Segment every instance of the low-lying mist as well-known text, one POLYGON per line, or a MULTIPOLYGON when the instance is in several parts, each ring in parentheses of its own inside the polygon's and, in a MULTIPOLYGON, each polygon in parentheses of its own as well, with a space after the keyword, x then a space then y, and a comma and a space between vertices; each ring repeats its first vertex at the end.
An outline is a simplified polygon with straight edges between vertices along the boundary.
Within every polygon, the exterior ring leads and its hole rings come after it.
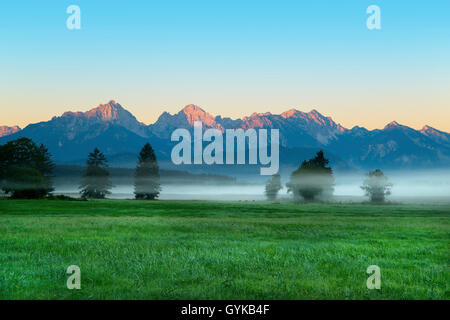
MULTIPOLYGON (((450 203, 450 170, 432 170, 428 171, 385 171, 386 176, 393 185, 391 195, 387 197, 387 201, 414 203, 450 203)), ((184 180, 179 183, 174 180, 167 184, 162 183, 162 189, 159 199, 164 200, 211 200, 234 201, 254 201, 265 200, 264 189, 264 182, 247 183, 238 179, 238 183, 228 184, 219 183, 215 184, 186 184, 184 180)), ((346 202, 360 202, 368 200, 363 191, 360 187, 364 178, 364 172, 359 173, 334 173, 335 181, 333 201, 346 202)), ((115 199, 133 199, 133 185, 128 180, 124 184, 119 180, 114 182, 114 186, 109 197, 115 199)), ((78 188, 67 185, 60 186, 55 185, 55 194, 64 194, 72 196, 78 196, 78 188)), ((279 200, 286 200, 291 199, 292 195, 287 193, 287 189, 285 185, 289 178, 288 176, 282 176, 283 189, 279 193, 279 200)))

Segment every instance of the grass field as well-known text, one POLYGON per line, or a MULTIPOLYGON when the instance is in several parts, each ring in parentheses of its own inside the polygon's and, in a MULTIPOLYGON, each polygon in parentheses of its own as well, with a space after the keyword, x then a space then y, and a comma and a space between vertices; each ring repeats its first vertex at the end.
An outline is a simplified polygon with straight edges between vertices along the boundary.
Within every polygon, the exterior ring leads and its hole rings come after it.
POLYGON ((280 204, 236 202, 190 202, 166 201, 148 202, 113 200, 80 202, 43 200, 39 201, 1 200, 0 205, 0 299, 450 299, 449 282, 450 207, 441 205, 386 205, 380 206, 344 204, 280 204), (68 290, 66 285, 68 265, 78 265, 81 269, 81 290, 68 290), (378 265, 381 269, 381 290, 369 290, 366 286, 368 265, 378 265))

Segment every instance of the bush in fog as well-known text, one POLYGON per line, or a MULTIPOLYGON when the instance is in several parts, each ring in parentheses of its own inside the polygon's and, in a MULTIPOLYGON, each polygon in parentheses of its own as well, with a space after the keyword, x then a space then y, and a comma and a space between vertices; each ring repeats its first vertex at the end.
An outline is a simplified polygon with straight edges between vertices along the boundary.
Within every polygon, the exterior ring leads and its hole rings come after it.
POLYGON ((47 194, 46 189, 46 184, 44 176, 37 170, 33 168, 24 168, 12 165, 8 167, 7 172, 7 178, 4 183, 3 190, 7 193, 11 193, 11 198, 18 199, 36 199, 44 197, 47 194))
POLYGON ((313 201, 319 198, 327 198, 332 196, 333 191, 334 179, 332 169, 326 165, 330 162, 325 158, 322 150, 320 150, 315 157, 307 161, 303 161, 300 167, 291 174, 290 180, 287 184, 288 192, 292 192, 295 200, 303 199, 307 201, 313 201))
POLYGON ((135 181, 134 188, 135 198, 141 200, 153 200, 158 198, 161 189, 159 181, 160 180, 159 169, 156 156, 154 150, 148 142, 142 149, 138 157, 138 162, 136 167, 135 176, 135 181))
POLYGON ((268 180, 265 186, 265 194, 268 200, 272 201, 276 200, 278 192, 282 189, 281 180, 281 179, 280 175, 276 174, 275 173, 270 180, 268 180))
POLYGON ((104 154, 100 152, 96 147, 93 152, 88 155, 87 166, 85 173, 83 177, 82 182, 79 188, 81 189, 80 193, 83 198, 88 198, 103 199, 108 194, 110 194, 110 190, 112 187, 109 177, 108 166, 108 162, 104 154))
POLYGON ((388 182, 388 179, 381 170, 377 169, 377 170, 368 172, 365 178, 361 187, 365 192, 367 197, 369 197, 371 202, 376 203, 381 203, 385 201, 385 197, 391 194, 390 189, 392 188, 392 184, 388 182))
POLYGON ((7 143, 0 147, 0 184, 2 189, 5 193, 10 194, 14 198, 42 198, 53 190, 52 183, 52 174, 54 166, 47 148, 43 145, 37 146, 31 139, 25 138, 20 138, 7 143))

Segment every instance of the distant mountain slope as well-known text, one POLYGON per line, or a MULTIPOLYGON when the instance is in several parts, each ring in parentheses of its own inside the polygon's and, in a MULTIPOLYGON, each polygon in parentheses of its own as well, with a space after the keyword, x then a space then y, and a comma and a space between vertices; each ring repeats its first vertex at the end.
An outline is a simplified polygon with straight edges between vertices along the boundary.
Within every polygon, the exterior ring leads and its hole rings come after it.
POLYGON ((425 135, 435 142, 439 144, 441 144, 450 147, 450 133, 446 133, 442 131, 440 131, 427 125, 426 125, 419 131, 424 135, 425 135))
POLYGON ((170 138, 170 134, 177 128, 184 128, 188 129, 192 128, 194 121, 202 121, 205 128, 216 128, 220 130, 241 128, 245 130, 252 128, 280 129, 281 145, 288 147, 320 147, 325 145, 331 140, 335 138, 346 130, 341 125, 337 124, 329 117, 325 117, 315 110, 307 113, 292 109, 279 115, 275 115, 270 113, 254 113, 250 116, 234 120, 218 116, 214 117, 199 107, 194 105, 188 105, 178 113, 173 115, 164 112, 154 124, 148 126, 150 132, 159 137, 165 139, 170 138))
POLYGON ((155 123, 148 126, 148 131, 152 134, 160 138, 165 139, 170 139, 171 134, 174 130, 179 128, 190 129, 194 126, 194 121, 203 121, 203 128, 216 128, 223 131, 223 127, 215 121, 214 117, 209 114, 199 107, 191 104, 186 106, 178 113, 173 115, 167 112, 162 113, 155 123))
POLYGON ((138 121, 130 112, 126 110, 118 103, 112 100, 107 103, 101 105, 86 112, 65 112, 62 116, 52 118, 52 126, 66 127, 68 137, 81 130, 89 130, 90 126, 97 124, 109 124, 121 126, 134 133, 141 136, 147 137, 146 126, 138 121))
POLYGON ((32 125, 17 133, 0 139, 1 145, 8 140, 16 139, 20 137, 27 137, 32 139, 39 144, 41 143, 48 147, 55 161, 63 163, 78 159, 86 158, 88 153, 92 151, 95 147, 99 147, 104 154, 111 155, 121 153, 137 153, 146 142, 151 142, 157 150, 165 143, 156 138, 144 138, 118 125, 110 124, 92 124, 88 130, 82 130, 78 131, 71 129, 67 133, 63 127, 54 127, 51 122, 32 125))
POLYGON ((320 148, 325 150, 330 156, 334 165, 342 167, 352 166, 361 168, 450 167, 450 134, 427 126, 419 131, 393 121, 381 130, 369 130, 357 126, 351 129, 347 129, 315 110, 306 113, 295 109, 289 110, 278 115, 270 113, 255 113, 241 119, 233 119, 214 116, 195 105, 188 105, 176 114, 164 112, 155 123, 147 126, 139 121, 118 103, 111 101, 85 112, 67 112, 59 117, 54 117, 49 121, 29 125, 24 129, 0 138, 0 144, 21 137, 28 137, 47 146, 58 163, 80 163, 94 147, 98 147, 119 166, 126 163, 126 166, 134 165, 137 153, 146 142, 150 142, 156 151, 161 162, 170 165, 170 151, 176 143, 169 140, 174 129, 181 128, 192 130, 194 121, 202 121, 204 128, 216 128, 220 130, 241 128, 246 129, 255 128, 280 129, 280 163, 291 166, 299 164, 307 156, 320 148))
MULTIPOLYGON (((0 138, 0 144, 22 137, 27 137, 48 147, 55 161, 63 163, 73 160, 85 158, 95 147, 99 147, 105 154, 110 155, 121 153, 137 153, 146 142, 151 142, 157 150, 162 150, 166 143, 155 137, 150 135, 145 125, 137 121, 135 117, 114 101, 110 102, 84 113, 80 112, 67 112, 59 117, 54 117, 49 121, 29 125, 19 132, 0 138)), ((167 156, 163 151, 159 156, 167 156)))
POLYGON ((11 127, 5 126, 0 126, 0 137, 2 137, 10 135, 15 133, 21 130, 20 127, 16 126, 11 127))
POLYGON ((376 130, 370 131, 360 127, 356 127, 343 133, 344 134, 327 146, 328 149, 341 155, 347 155, 343 158, 348 161, 350 165, 361 167, 385 167, 404 168, 444 166, 450 166, 450 149, 440 145, 422 133, 406 126, 401 125, 394 121, 389 124, 382 130, 376 130))

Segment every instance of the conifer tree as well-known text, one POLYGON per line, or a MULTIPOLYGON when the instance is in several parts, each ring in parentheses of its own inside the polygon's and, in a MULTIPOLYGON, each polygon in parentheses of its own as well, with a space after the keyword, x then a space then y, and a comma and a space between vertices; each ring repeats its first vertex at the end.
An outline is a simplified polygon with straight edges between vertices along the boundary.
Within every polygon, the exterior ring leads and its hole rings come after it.
POLYGON ((108 194, 110 194, 110 190, 112 187, 109 177, 108 166, 108 162, 104 154, 99 151, 96 147, 93 152, 89 154, 87 162, 87 167, 82 182, 80 186, 81 191, 80 192, 82 197, 85 198, 103 199, 108 194))
POLYGON ((159 168, 154 150, 149 143, 146 143, 142 149, 138 157, 138 162, 136 167, 135 176, 135 198, 141 200, 153 200, 158 198, 161 189, 159 181, 160 177, 159 172, 159 168))

